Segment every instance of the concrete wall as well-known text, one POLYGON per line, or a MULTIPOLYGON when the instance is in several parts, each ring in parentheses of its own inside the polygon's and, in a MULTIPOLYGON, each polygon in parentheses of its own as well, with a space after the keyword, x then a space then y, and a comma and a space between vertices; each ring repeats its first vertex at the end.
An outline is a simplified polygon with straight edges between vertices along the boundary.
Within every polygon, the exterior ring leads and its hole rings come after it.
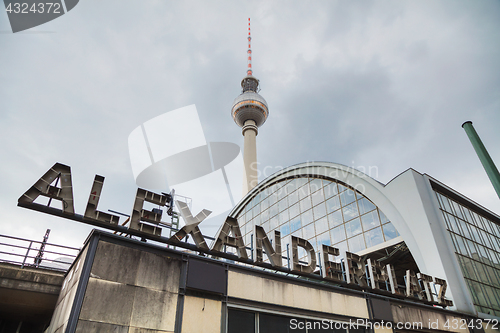
POLYGON ((409 324, 420 323, 423 325, 419 329, 439 330, 443 331, 465 333, 469 333, 468 327, 461 327, 458 325, 452 325, 456 322, 459 323, 462 317, 457 315, 456 316, 451 314, 414 307, 406 305, 396 304, 392 304, 391 307, 393 317, 395 323, 409 324))
POLYGON ((221 330, 221 324, 222 302, 215 300, 200 297, 186 296, 184 300, 183 316, 182 321, 182 333, 219 333, 221 330))
POLYGON ((45 332, 64 332, 66 328, 70 315, 71 308, 72 308, 76 293, 78 284, 81 276, 84 262, 88 251, 88 247, 86 247, 81 252, 64 279, 60 294, 57 301, 56 306, 50 325, 45 332))
POLYGON ((100 241, 96 253, 77 325, 76 332, 162 332, 174 332, 180 272, 180 261, 169 257, 111 243, 100 241))
POLYGON ((355 296, 350 296, 343 294, 311 287, 307 287, 299 285, 241 273, 228 271, 228 296, 242 299, 271 304, 297 308, 303 310, 308 310, 331 314, 342 315, 361 318, 369 318, 368 309, 365 297, 355 296))
POLYGON ((88 245, 67 276, 50 326, 45 332, 65 332, 68 327, 68 321, 71 315, 77 321, 76 332, 112 332, 135 333, 170 332, 174 331, 179 285, 180 269, 181 265, 180 260, 172 258, 166 254, 162 255, 104 241, 99 241, 94 257, 86 260, 91 263, 91 268, 86 277, 81 275, 88 250, 88 245), (79 283, 85 284, 79 293, 84 300, 79 300, 76 294, 79 283), (78 305, 81 301, 81 308, 78 313, 78 305))

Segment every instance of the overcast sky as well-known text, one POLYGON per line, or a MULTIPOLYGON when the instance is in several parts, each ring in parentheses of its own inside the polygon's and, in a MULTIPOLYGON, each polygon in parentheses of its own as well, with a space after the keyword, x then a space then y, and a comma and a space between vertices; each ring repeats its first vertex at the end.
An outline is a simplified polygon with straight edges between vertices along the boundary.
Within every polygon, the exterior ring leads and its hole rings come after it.
POLYGON ((130 213, 137 188, 134 181, 128 151, 128 137, 132 130, 149 119, 180 107, 196 104, 207 141, 233 142, 242 145, 241 129, 231 120, 230 107, 240 91, 240 81, 245 76, 247 19, 252 18, 253 73, 261 82, 261 94, 269 104, 270 115, 257 136, 259 166, 275 169, 306 161, 330 161, 361 168, 376 167, 377 172, 370 175, 384 184, 409 168, 428 174, 496 213, 500 213, 500 202, 460 124, 471 119, 495 162, 500 163, 500 2, 493 1, 110 1, 82 0, 73 10, 52 22, 12 35, 6 12, 0 12, 0 119, 1 147, 0 233, 41 240, 46 229, 52 229, 49 241, 80 247, 92 227, 16 207, 17 199, 57 161, 72 167, 76 213, 83 214, 94 174, 106 176, 99 209, 130 213))

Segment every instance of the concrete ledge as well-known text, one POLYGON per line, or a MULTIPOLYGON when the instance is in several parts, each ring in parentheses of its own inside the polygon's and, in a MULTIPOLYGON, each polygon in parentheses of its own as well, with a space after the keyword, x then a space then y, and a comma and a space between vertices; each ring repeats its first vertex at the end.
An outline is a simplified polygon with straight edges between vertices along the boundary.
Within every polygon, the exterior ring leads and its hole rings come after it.
POLYGON ((56 272, 28 267, 22 268, 16 265, 0 263, 0 319, 7 320, 18 320, 38 323, 42 326, 49 322, 56 305, 57 300, 64 278, 64 272, 56 272))
POLYGON ((50 271, 43 269, 30 268, 28 267, 22 268, 19 266, 10 264, 0 263, 0 287, 4 288, 37 292, 58 295, 60 291, 64 278, 64 272, 50 271))

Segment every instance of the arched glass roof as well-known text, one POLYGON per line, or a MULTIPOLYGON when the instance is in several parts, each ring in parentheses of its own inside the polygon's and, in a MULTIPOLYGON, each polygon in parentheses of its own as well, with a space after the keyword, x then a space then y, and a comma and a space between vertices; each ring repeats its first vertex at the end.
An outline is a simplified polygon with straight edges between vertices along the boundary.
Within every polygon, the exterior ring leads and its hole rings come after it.
MULTIPOLYGON (((255 225, 261 225, 272 240, 273 230, 280 231, 282 239, 292 235, 308 240, 318 252, 321 244, 331 245, 343 251, 356 252, 372 247, 399 236, 398 232, 382 211, 360 192, 337 181, 304 176, 302 177, 282 180, 262 189, 238 212, 237 217, 246 246, 251 246, 251 238, 255 225)), ((299 256, 301 260, 305 259, 306 253, 299 247, 299 256)), ((284 253, 287 247, 283 247, 284 253)))

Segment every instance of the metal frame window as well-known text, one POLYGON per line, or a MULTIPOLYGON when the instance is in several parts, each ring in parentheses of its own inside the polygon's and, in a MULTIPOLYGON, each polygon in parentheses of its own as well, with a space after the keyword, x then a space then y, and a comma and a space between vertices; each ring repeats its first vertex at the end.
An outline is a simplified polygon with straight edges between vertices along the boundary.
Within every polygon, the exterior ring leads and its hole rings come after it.
POLYGON ((449 233, 453 243, 456 255, 464 277, 471 293, 477 311, 491 315, 500 316, 500 225, 444 195, 436 191, 436 195, 449 233))
MULTIPOLYGON (((371 331, 368 328, 360 326, 356 329, 342 328, 343 321, 331 321, 327 319, 305 317, 266 311, 235 307, 228 306, 227 312, 226 333, 320 333, 366 333, 371 331)), ((344 325, 346 328, 348 325, 344 325)))

